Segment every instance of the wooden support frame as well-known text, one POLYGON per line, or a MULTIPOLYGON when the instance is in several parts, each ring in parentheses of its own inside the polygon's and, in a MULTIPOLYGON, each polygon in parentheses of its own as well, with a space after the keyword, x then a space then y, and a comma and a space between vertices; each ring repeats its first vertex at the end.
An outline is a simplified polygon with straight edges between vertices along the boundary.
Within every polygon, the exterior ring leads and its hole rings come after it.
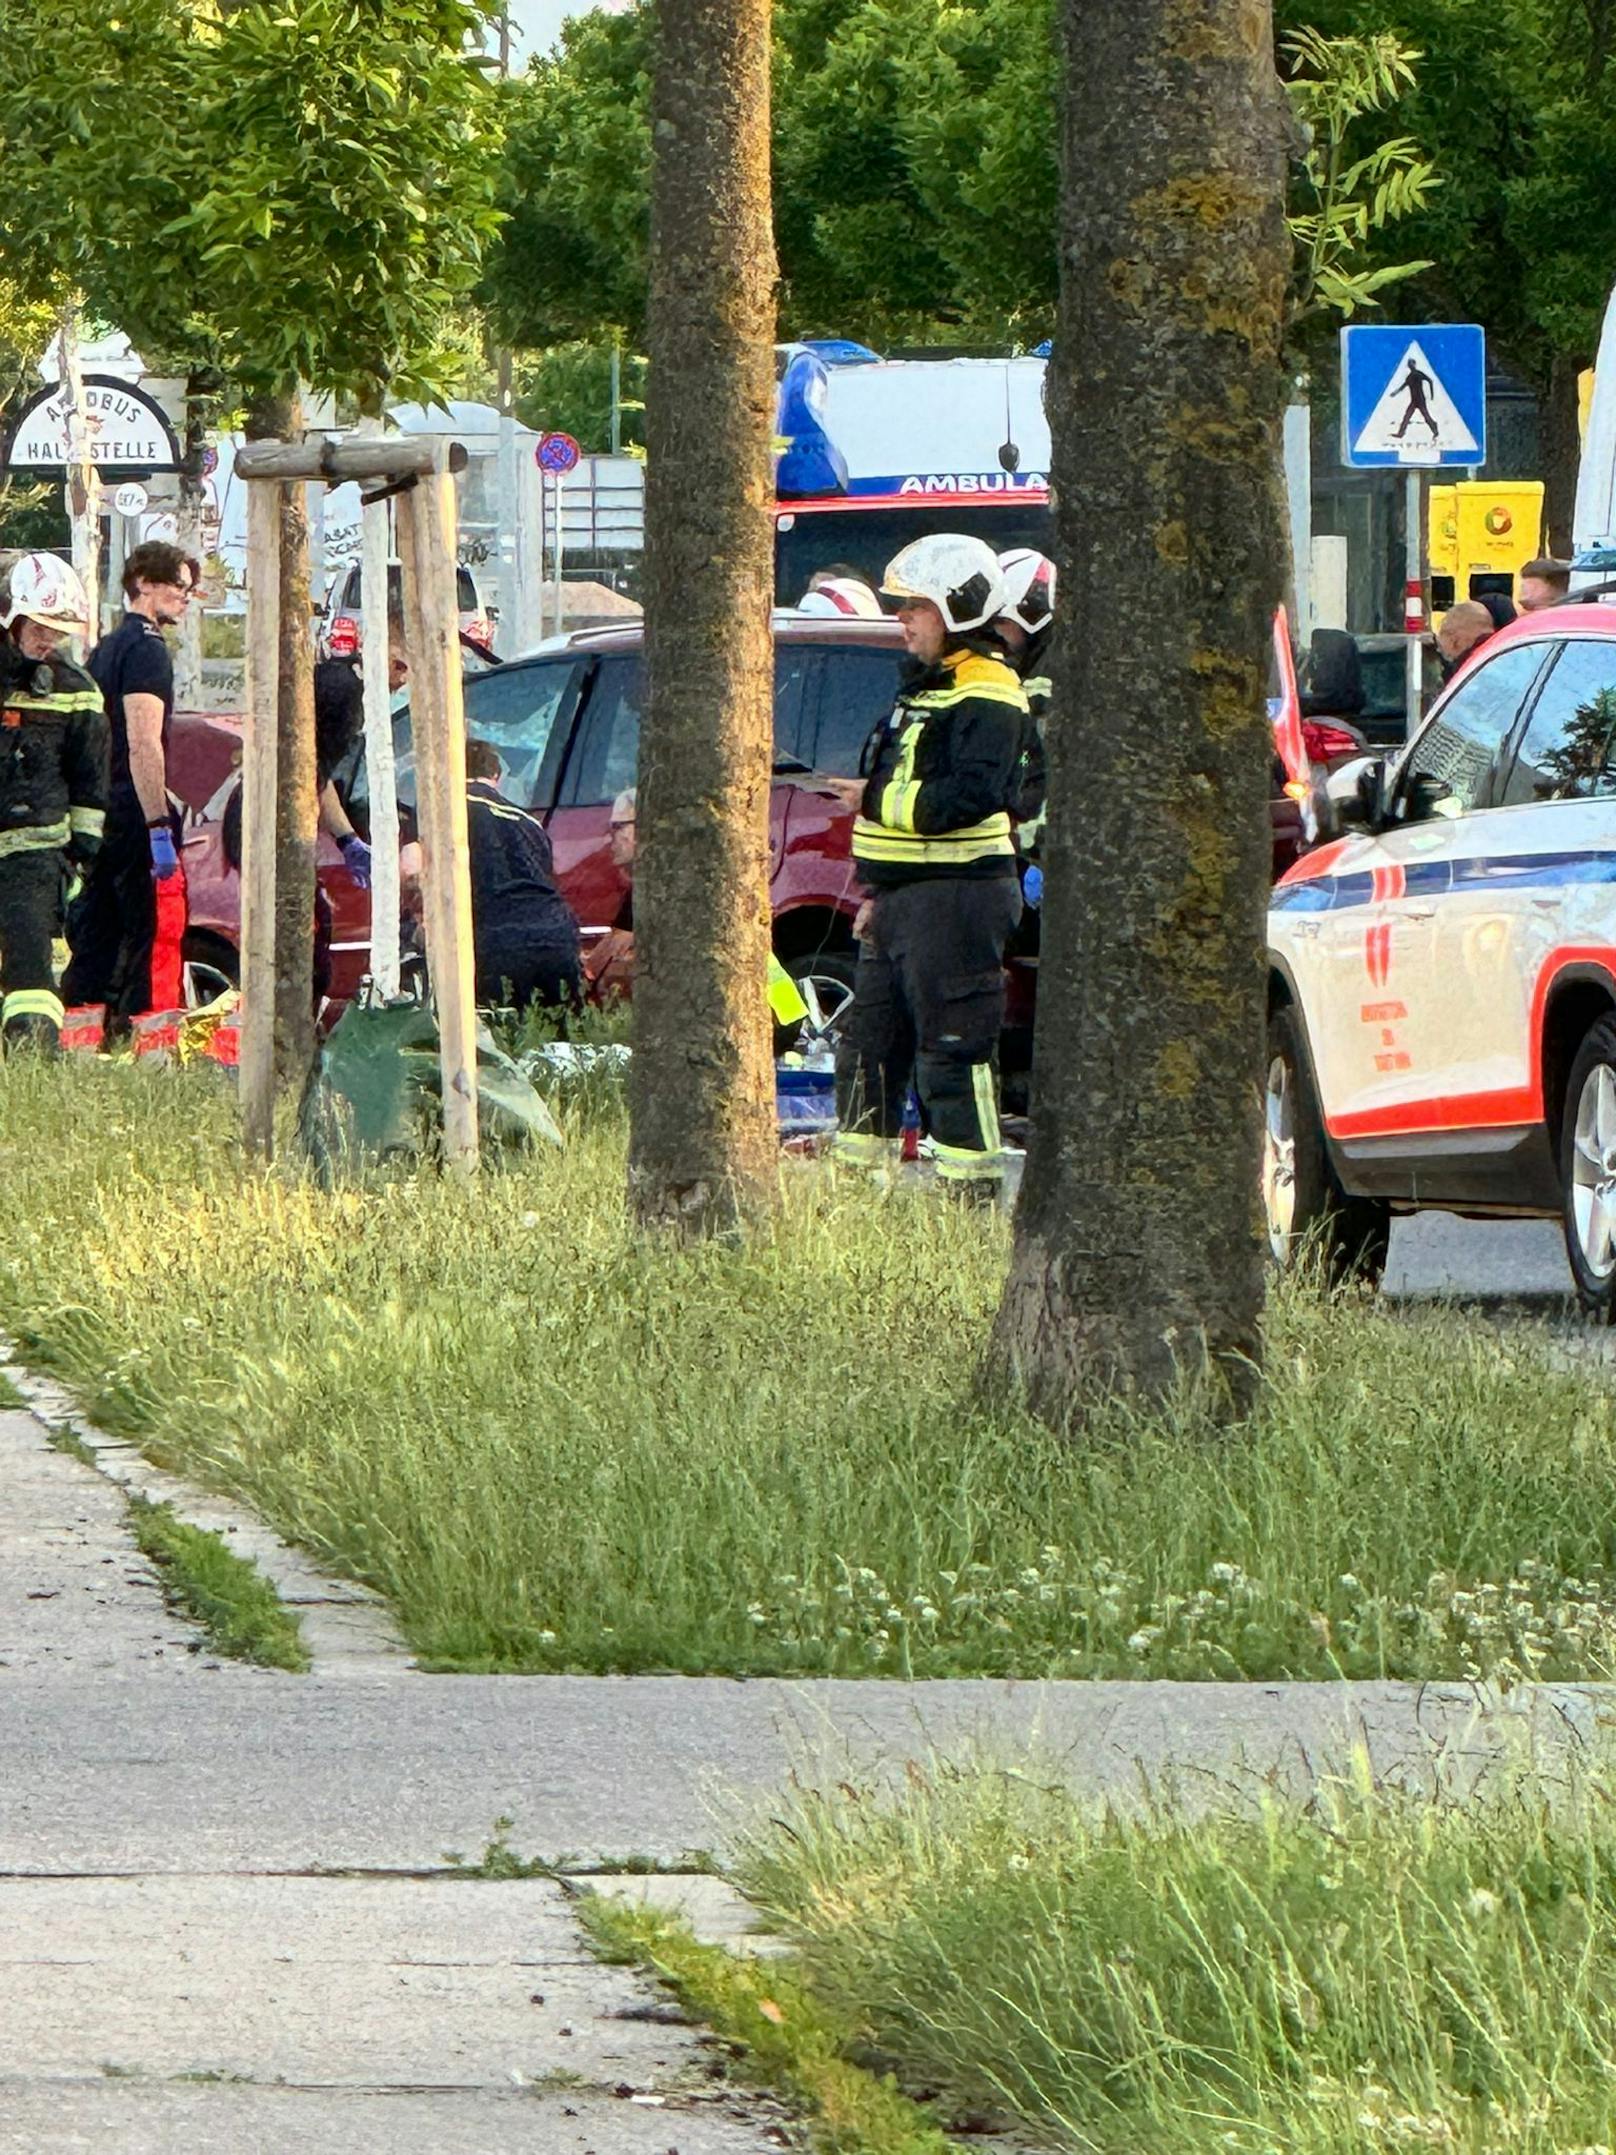
POLYGON ((274 1072, 276 731, 279 654, 279 487, 266 485, 249 489, 247 563, 248 636, 247 683, 243 769, 241 949, 242 1029, 239 1078, 244 1142, 249 1155, 267 1161, 272 1157, 274 1132, 274 1072))
POLYGON ((281 497, 289 487, 310 481, 360 479, 398 485, 397 518, 413 688, 411 697, 429 963, 438 1015, 445 1155, 455 1173, 474 1174, 478 1161, 475 977, 465 773, 465 728, 456 586, 454 473, 467 462, 463 446, 416 437, 304 443, 255 442, 238 451, 235 469, 249 484, 248 565, 248 698, 244 752, 242 839, 242 1104, 244 1144, 252 1157, 272 1158, 274 1134, 276 721, 282 600, 279 540, 281 497))
POLYGON ((429 962, 439 1026, 445 1154, 453 1170, 472 1173, 478 1160, 476 1029, 463 696, 454 551, 456 508, 452 476, 443 470, 399 495, 396 512, 413 688, 411 706, 429 962))

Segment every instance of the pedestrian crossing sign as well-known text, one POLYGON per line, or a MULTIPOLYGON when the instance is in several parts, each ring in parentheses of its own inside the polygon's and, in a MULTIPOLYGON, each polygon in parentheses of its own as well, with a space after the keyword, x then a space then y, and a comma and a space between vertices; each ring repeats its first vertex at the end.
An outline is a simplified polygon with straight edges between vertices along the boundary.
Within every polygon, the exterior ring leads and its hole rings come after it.
POLYGON ((1352 467, 1480 466, 1486 459, 1485 338, 1479 325, 1404 325, 1351 325, 1341 330, 1342 460, 1352 467))

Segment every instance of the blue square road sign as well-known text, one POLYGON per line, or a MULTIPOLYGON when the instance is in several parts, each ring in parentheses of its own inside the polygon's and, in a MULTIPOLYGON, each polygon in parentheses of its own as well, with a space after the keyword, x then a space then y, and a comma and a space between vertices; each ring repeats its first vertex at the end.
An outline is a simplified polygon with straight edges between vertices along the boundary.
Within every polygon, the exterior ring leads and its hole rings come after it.
POLYGON ((1486 458, 1485 332, 1477 325, 1349 325, 1341 330, 1342 460, 1350 466, 1369 468, 1480 466, 1486 458))

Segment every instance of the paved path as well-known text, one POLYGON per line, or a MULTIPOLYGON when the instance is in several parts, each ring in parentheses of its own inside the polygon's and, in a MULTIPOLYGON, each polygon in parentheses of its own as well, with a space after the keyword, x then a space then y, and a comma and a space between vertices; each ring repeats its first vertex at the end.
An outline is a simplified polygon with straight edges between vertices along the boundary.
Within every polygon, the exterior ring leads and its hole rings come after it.
MULTIPOLYGON (((443 1841, 481 1849, 500 1807, 495 1784, 520 1792, 528 1772, 514 1759, 456 1779, 453 1803, 430 1801, 418 1778, 438 1769, 411 1737, 416 1701, 455 1693, 408 1676, 380 1691, 340 1674, 306 1695, 303 1681, 219 1662, 168 1610, 127 1529, 122 1492, 98 1472, 53 1448, 29 1415, 0 1410, 0 2150, 11 2155, 518 2155, 762 2155, 781 2144, 774 2108, 714 2084, 701 2040, 630 1974, 598 1965, 585 1949, 565 1890, 547 1879, 494 1883, 457 1876, 443 1863, 443 1841), (364 1727, 348 1726, 341 1701, 358 1682, 370 1710, 364 1727), (421 1818, 454 1827, 434 1843, 421 1818), (308 1875, 336 1863, 363 1875, 308 1875)), ((452 1714, 439 1733, 452 1754, 452 1714)))

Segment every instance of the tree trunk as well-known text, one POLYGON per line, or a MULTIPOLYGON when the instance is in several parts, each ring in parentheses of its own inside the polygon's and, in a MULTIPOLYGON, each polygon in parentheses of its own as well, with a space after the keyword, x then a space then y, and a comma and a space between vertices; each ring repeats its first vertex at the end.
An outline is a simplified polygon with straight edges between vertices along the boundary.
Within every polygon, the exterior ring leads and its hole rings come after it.
POLYGON ((1572 552, 1576 488, 1581 450, 1579 414, 1579 376, 1586 362, 1562 353, 1552 360, 1546 391, 1541 402, 1542 453, 1540 460, 1545 485, 1543 542, 1547 553, 1568 560, 1572 552))
MULTIPOLYGON (((274 1070, 278 1090, 300 1093, 313 1059, 313 939, 317 810, 312 677, 313 660, 308 557, 308 522, 302 486, 277 484, 280 506, 280 626, 277 711, 274 1070)), ((294 440, 301 432, 301 413, 295 394, 261 400, 248 415, 248 438, 294 440)))
POLYGON ((1256 1220, 1272 742, 1264 704, 1271 617, 1283 584, 1286 544, 1280 492, 1281 352, 1288 250, 1284 217, 1287 125, 1275 77, 1268 0, 1141 0, 1110 10, 1066 0, 1060 318, 1048 375, 1064 603, 1049 761, 1045 912, 1034 1077, 1034 1129, 993 1360, 1046 1420, 1068 1426, 1104 1391, 1161 1395, 1180 1371, 1221 1373, 1237 1406, 1249 1395, 1258 1351, 1263 1275, 1256 1220))
POLYGON ((653 113, 652 251, 647 432, 645 640, 648 685, 637 802, 635 1040, 631 1079, 630 1195, 637 1217, 697 1234, 723 1230, 774 1193, 778 1174, 766 981, 769 941, 768 824, 772 761, 772 486, 774 261, 769 170, 769 0, 661 0, 653 113))

